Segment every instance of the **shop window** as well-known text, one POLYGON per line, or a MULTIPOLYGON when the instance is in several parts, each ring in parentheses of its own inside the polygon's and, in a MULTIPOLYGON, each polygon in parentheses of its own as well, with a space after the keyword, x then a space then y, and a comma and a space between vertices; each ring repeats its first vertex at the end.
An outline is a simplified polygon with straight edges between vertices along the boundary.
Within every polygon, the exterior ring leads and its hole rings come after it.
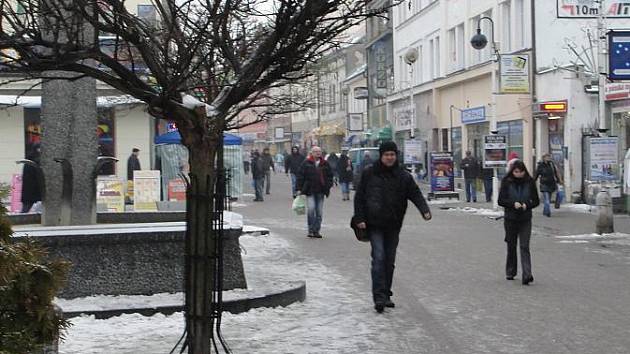
POLYGON ((512 152, 516 152, 521 159, 523 159, 523 124, 521 120, 502 122, 497 123, 497 129, 500 135, 506 135, 508 143, 508 155, 512 152))
POLYGON ((442 129, 441 133, 442 147, 442 151, 449 151, 448 130, 449 129, 442 129))
POLYGON ((25 132, 25 158, 32 158, 32 154, 37 146, 41 143, 41 129, 40 108, 24 108, 25 132))

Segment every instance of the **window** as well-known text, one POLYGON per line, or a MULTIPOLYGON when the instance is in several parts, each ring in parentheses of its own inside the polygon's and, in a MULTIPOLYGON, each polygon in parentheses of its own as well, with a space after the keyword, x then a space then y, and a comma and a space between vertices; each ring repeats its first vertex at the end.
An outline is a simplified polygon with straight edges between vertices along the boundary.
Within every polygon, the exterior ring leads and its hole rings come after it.
POLYGON ((434 79, 435 77, 439 77, 442 75, 440 63, 441 63, 441 57, 440 59, 441 54, 440 49, 440 40, 439 36, 434 38, 434 42, 435 46, 434 59, 434 75, 435 73, 434 79))
POLYGON ((441 130, 442 136, 441 135, 442 145, 442 151, 445 151, 443 152, 449 151, 449 143, 448 138, 449 134, 448 133, 448 129, 444 128, 441 130))
POLYGON ((448 60, 449 64, 449 70, 452 71, 456 70, 457 58, 457 49, 456 36, 456 32, 455 27, 447 32, 448 44, 448 52, 449 56, 448 60))
POLYGON ((505 52, 510 52, 512 47, 511 44, 511 5, 510 0, 500 4, 501 24, 501 35, 500 39, 501 45, 501 50, 505 52))
POLYGON ((436 77, 435 62, 435 39, 433 39, 429 41, 429 79, 433 79, 436 77))
POLYGON ((464 53, 466 48, 465 45, 466 41, 464 31, 464 25, 463 23, 448 31, 449 43, 449 57, 450 69, 452 71, 456 71, 464 68, 464 53))
POLYGON ((527 46, 525 38, 526 34, 525 21, 526 17, 525 6, 525 0, 514 0, 514 22, 514 49, 516 50, 525 48, 527 46))
POLYGON ((516 152, 519 156, 523 157, 523 124, 521 120, 513 120, 515 121, 499 122, 497 124, 497 129, 500 135, 506 135, 508 143, 508 154, 512 152, 516 152))
POLYGON ((420 46, 417 48, 418 52, 418 58, 414 64, 414 71, 413 76, 414 80, 414 85, 417 85, 423 82, 423 76, 422 67, 423 59, 422 61, 423 55, 423 46, 420 46))

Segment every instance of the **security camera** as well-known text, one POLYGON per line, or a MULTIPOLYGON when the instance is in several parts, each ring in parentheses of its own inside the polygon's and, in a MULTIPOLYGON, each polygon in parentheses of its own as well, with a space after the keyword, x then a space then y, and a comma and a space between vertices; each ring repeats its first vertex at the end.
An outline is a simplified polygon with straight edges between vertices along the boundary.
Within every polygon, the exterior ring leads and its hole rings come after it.
POLYGON ((480 50, 485 48, 488 42, 487 38, 485 35, 481 34, 481 30, 477 28, 477 34, 474 35, 470 41, 471 44, 474 49, 480 50))

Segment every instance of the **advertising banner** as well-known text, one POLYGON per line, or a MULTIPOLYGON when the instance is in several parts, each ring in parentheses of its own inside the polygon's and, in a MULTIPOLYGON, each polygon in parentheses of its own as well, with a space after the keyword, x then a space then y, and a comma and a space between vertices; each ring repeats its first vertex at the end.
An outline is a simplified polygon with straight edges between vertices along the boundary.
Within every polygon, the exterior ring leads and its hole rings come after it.
POLYGON ((421 163, 423 154, 422 149, 422 143, 417 140, 408 139, 404 141, 404 164, 417 164, 421 163))
POLYGON ((134 171, 134 197, 133 199, 135 211, 157 211, 157 202, 160 201, 160 194, 161 190, 160 183, 160 171, 152 171, 154 170, 142 171, 134 171))
MULTIPOLYGON (((591 18, 595 18, 598 16, 599 8, 599 2, 596 0, 557 0, 557 18, 574 18, 578 19, 591 18)), ((606 18, 630 18, 630 2, 621 0, 604 0, 604 14, 606 18)))
POLYGON ((590 138, 590 181, 613 181, 618 179, 619 173, 618 150, 618 137, 607 137, 603 138, 590 138))
POLYGON ((99 177, 97 180, 97 204, 103 205, 108 212, 125 212, 124 184, 123 180, 115 177, 99 177))
POLYGON ((494 168, 503 167, 507 165, 507 136, 503 135, 489 135, 484 137, 484 168, 494 168))
POLYGON ((430 155, 431 183, 431 192, 454 192, 454 172, 453 157, 451 153, 446 152, 444 153, 432 152, 430 155))
POLYGON ((518 55, 501 55, 500 62, 500 86, 499 90, 501 94, 526 94, 530 92, 529 65, 529 56, 526 54, 520 54, 518 55))

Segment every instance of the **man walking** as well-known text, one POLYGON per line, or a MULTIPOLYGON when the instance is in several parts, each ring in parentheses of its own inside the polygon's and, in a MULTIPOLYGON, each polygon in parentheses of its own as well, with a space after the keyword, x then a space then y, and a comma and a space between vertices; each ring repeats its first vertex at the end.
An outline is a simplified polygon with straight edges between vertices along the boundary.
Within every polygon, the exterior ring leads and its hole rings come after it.
POLYGON ((310 156, 303 162, 297 175, 297 195, 302 194, 306 195, 307 201, 307 214, 308 232, 307 236, 311 238, 322 238, 320 232, 322 220, 324 197, 328 197, 333 184, 333 174, 329 164, 323 159, 321 149, 316 146, 312 148, 310 156))
POLYGON ((252 176, 254 181, 255 195, 254 202, 260 202, 264 201, 263 196, 263 191, 265 176, 264 164, 260 155, 259 151, 254 151, 252 156, 253 156, 251 164, 252 176))
POLYGON ((471 151, 466 151, 466 157, 462 160, 461 164, 464 174, 465 183, 466 197, 467 202, 471 202, 471 197, 473 202, 477 203, 476 186, 476 180, 479 176, 479 165, 476 158, 472 156, 471 151))
POLYGON ((539 162, 534 176, 534 180, 540 179, 540 190, 543 195, 543 201, 544 205, 543 210, 543 215, 550 217, 551 215, 551 210, 550 205, 552 194, 558 190, 558 185, 563 185, 562 179, 550 153, 545 153, 542 157, 542 161, 539 162))
POLYGON ((292 186, 292 195, 294 199, 297 194, 296 187, 297 179, 297 175, 301 166, 305 159, 305 158, 299 151, 299 146, 293 146, 291 152, 292 153, 285 158, 285 172, 288 176, 289 172, 290 174, 292 186))
POLYGON ((397 157, 398 150, 395 142, 385 142, 379 147, 380 159, 362 173, 361 180, 355 194, 354 207, 356 226, 362 229, 366 229, 372 248, 371 254, 372 258, 371 272, 372 280, 372 292, 376 312, 382 313, 385 307, 395 307, 391 299, 391 291, 397 246, 401 229, 409 200, 416 206, 425 220, 430 220, 432 216, 429 208, 418 186, 411 175, 405 169, 400 167, 397 157))
POLYGON ((140 162, 138 158, 140 150, 137 148, 133 148, 132 153, 129 157, 127 163, 127 179, 131 181, 133 180, 133 175, 135 170, 141 170, 141 167, 140 162))
POLYGON ((270 193, 271 171, 272 169, 275 174, 275 165, 272 157, 268 148, 263 149, 263 153, 261 158, 262 160, 265 178, 264 184, 266 189, 266 194, 269 195, 270 193))

